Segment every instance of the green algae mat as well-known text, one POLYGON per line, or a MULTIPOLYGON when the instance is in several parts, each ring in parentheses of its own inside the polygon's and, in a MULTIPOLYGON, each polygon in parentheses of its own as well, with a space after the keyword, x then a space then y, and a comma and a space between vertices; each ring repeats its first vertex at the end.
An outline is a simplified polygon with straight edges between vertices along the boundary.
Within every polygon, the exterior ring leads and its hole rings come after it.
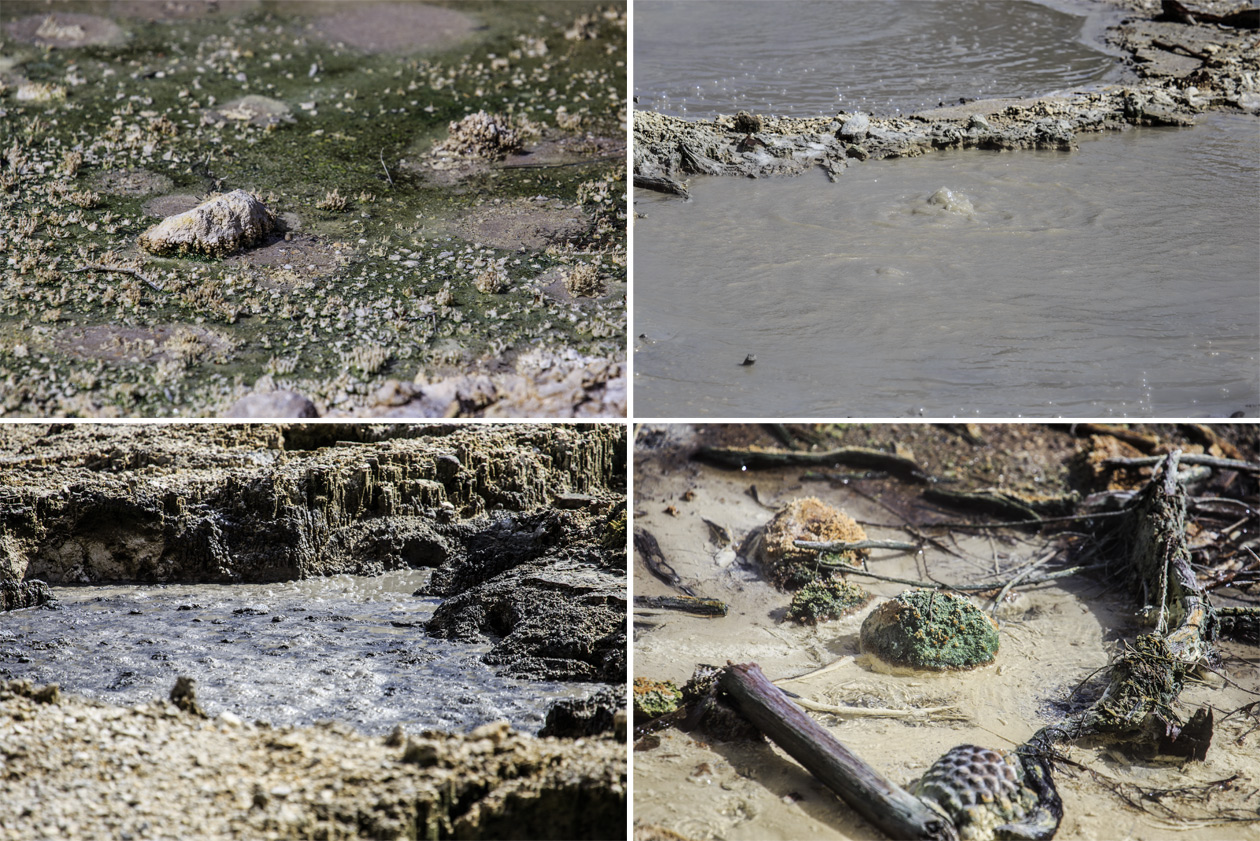
POLYGON ((0 416, 622 416, 625 410, 626 179, 626 16, 624 3, 290 3, 165 1, 127 3, 5 3, 0 15, 0 416), (141 236, 167 218, 240 190, 264 206, 275 224, 234 246, 178 254, 141 248, 141 236))

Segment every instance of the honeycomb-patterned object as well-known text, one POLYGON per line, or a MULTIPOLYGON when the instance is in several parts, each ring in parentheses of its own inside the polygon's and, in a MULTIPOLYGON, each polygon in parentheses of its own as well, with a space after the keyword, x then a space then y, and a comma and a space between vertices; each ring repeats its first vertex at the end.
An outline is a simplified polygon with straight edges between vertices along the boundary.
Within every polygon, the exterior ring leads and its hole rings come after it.
POLYGON ((1061 802, 1051 779, 1048 766, 1042 759, 1011 752, 1002 752, 972 745, 963 745, 951 749, 931 766, 912 789, 915 795, 951 820, 962 841, 989 841, 993 839, 1045 839, 1053 837, 1062 813, 1061 802))

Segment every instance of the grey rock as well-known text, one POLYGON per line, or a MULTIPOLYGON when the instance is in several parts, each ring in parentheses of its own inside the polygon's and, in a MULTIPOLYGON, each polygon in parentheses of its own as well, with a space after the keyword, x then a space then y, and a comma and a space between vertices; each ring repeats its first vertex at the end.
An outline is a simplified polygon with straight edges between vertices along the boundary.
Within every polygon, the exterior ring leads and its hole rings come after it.
POLYGON ((851 141, 861 141, 868 135, 871 125, 870 117, 858 112, 843 123, 838 134, 839 139, 851 141))
POLYGON ((295 392, 284 390, 269 392, 256 392, 239 399, 226 413, 224 417, 258 419, 318 418, 319 413, 314 403, 308 398, 295 392))
POLYGON ((179 256, 197 254, 214 257, 226 256, 243 248, 258 244, 276 227, 275 219, 262 202, 244 190, 237 190, 209 199, 191 210, 169 217, 140 235, 140 246, 151 253, 167 256, 179 256))

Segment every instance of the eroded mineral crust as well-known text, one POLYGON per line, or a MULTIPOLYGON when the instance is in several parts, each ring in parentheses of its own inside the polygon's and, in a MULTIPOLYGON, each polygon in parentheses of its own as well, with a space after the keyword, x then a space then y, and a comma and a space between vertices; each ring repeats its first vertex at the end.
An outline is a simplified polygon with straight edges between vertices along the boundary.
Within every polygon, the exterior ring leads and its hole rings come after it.
POLYGON ((190 210, 168 218, 141 234, 139 240, 141 247, 152 253, 165 256, 179 256, 198 254, 213 257, 222 257, 261 242, 275 227, 275 219, 262 202, 244 190, 236 190, 212 198, 190 210))

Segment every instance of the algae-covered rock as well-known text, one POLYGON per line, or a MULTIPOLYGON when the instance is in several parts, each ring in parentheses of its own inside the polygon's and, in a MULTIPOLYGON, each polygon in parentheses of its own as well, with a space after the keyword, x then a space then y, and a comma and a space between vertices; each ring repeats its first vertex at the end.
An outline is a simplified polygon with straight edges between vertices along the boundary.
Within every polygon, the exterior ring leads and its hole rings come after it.
MULTIPOLYGON (((761 560, 771 581, 778 586, 791 589, 798 588, 819 576, 815 551, 795 548, 794 542, 798 540, 827 542, 840 541, 852 542, 866 539, 866 533, 853 519, 837 509, 813 497, 795 499, 779 510, 765 528, 762 538, 761 560)), ((857 565, 865 552, 846 552, 829 558, 857 565)))
POLYGON ((635 677, 633 687, 633 707, 636 718, 642 720, 651 720, 675 711, 683 699, 683 692, 671 681, 655 681, 647 678, 635 677))
POLYGON ((243 190, 236 190, 227 194, 216 196, 188 211, 168 218, 140 235, 139 242, 142 248, 154 254, 173 256, 200 254, 213 257, 222 257, 262 241, 276 226, 275 219, 261 201, 243 190))
POLYGON ((816 624, 821 621, 837 619, 854 612, 869 602, 872 597, 870 593, 860 586, 836 577, 817 579, 807 584, 795 593, 787 611, 787 618, 802 624, 816 624))
POLYGON ((860 633, 861 649, 879 662, 888 665, 941 671, 971 668, 993 662, 999 647, 999 637, 996 623, 964 597, 933 590, 915 589, 906 591, 875 609, 863 623, 860 633))

